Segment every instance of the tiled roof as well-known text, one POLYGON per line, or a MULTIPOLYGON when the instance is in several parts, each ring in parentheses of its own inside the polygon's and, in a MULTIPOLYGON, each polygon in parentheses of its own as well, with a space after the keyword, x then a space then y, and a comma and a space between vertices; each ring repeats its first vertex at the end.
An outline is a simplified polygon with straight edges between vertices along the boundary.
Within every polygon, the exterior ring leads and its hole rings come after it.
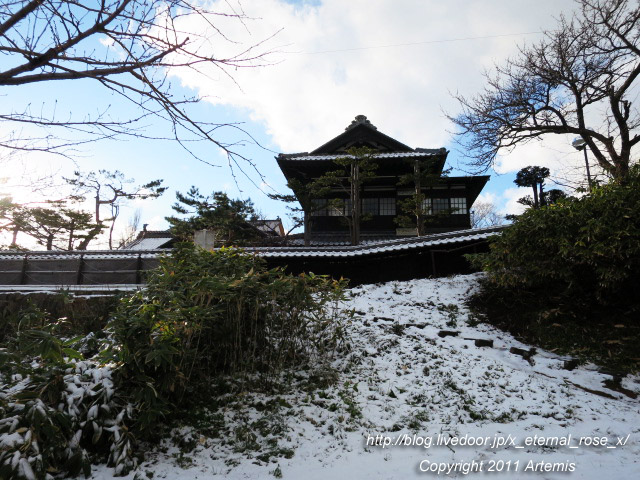
POLYGON ((466 230, 393 240, 387 240, 355 246, 277 247, 255 247, 245 249, 250 252, 255 252, 258 256, 275 258, 290 257, 326 257, 330 258, 343 257, 357 257, 399 251, 435 246, 450 246, 458 243, 484 239, 497 234, 506 227, 500 226, 481 229, 470 229, 466 230))
POLYGON ((143 250, 160 248, 167 243, 174 239, 169 230, 144 230, 139 232, 135 239, 120 249, 123 250, 143 250))
POLYGON ((72 259, 78 259, 81 257, 88 260, 93 259, 121 259, 138 257, 145 258, 155 258, 165 253, 161 251, 139 250, 141 251, 129 250, 106 250, 102 251, 98 250, 74 251, 70 252, 62 251, 40 251, 18 252, 0 252, 0 260, 9 260, 22 259, 26 257, 31 260, 49 260, 72 259))
MULTIPOLYGON (((244 247, 245 251, 267 258, 314 257, 338 258, 336 257, 357 257, 397 251, 407 251, 415 249, 434 246, 449 247, 458 243, 483 240, 489 237, 500 233, 506 226, 497 226, 481 229, 473 229, 392 240, 378 241, 356 246, 321 246, 299 247, 292 246, 286 247, 244 247)), ((87 251, 83 253, 85 259, 131 258, 139 255, 143 258, 155 258, 166 253, 158 250, 118 250, 114 251, 87 251)), ((5 252, 0 255, 0 260, 13 260, 26 257, 30 259, 61 259, 80 258, 81 252, 5 252)))
POLYGON ((143 238, 158 238, 171 237, 170 231, 168 230, 144 230, 140 232, 139 233, 137 237, 138 239, 143 238))
MULTIPOLYGON (((379 153, 372 155, 375 158, 405 158, 437 156, 443 153, 437 149, 432 150, 422 149, 417 149, 417 151, 409 152, 391 152, 379 153)), ((347 154, 314 155, 300 154, 286 155, 282 154, 278 157, 283 160, 296 161, 319 161, 334 160, 340 158, 348 158, 351 156, 347 154)))
POLYGON ((125 249, 130 250, 151 250, 161 248, 166 244, 172 241, 174 237, 153 237, 149 238, 144 238, 133 241, 131 244, 127 245, 125 249))

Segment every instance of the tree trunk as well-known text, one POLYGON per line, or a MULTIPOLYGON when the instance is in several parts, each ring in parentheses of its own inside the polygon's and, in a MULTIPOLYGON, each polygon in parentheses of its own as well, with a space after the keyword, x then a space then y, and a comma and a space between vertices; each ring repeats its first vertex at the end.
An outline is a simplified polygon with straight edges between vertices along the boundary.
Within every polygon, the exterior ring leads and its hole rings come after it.
POLYGON ((425 234, 423 210, 423 200, 421 188, 421 172, 419 160, 416 160, 414 164, 414 177, 415 191, 416 199, 418 203, 416 210, 416 230, 417 236, 422 236, 425 234))
POLYGON ((99 193, 97 193, 95 199, 95 209, 96 207, 95 213, 96 224, 102 223, 100 221, 99 209, 100 211, 100 200, 99 193))
POLYGON ((108 239, 109 250, 113 250, 113 246, 112 241, 113 234, 115 222, 115 218, 114 218, 111 223, 111 225, 109 231, 109 241, 108 239))
POLYGON ((532 185, 533 190, 534 202, 534 208, 539 208, 539 202, 538 195, 537 184, 534 182, 532 185))
POLYGON ((51 232, 47 237, 47 243, 46 248, 48 251, 52 250, 54 236, 51 232))
POLYGON ((72 220, 70 226, 68 244, 68 251, 72 251, 73 249, 73 245, 74 231, 75 221, 72 220))
POLYGON ((15 225, 13 229, 12 236, 12 241, 11 246, 16 246, 17 244, 17 237, 20 230, 20 229, 19 225, 15 225))
POLYGON ((360 241, 360 189, 359 166, 355 158, 351 165, 351 200, 352 236, 351 241, 352 245, 359 245, 360 241))
POLYGON ((622 184, 626 184, 628 180, 629 172, 629 163, 619 162, 613 171, 614 173, 614 178, 618 183, 622 184))
POLYGON ((303 213, 303 217, 304 239, 304 244, 305 246, 309 246, 311 242, 311 234, 310 230, 311 222, 310 215, 306 209, 303 213))

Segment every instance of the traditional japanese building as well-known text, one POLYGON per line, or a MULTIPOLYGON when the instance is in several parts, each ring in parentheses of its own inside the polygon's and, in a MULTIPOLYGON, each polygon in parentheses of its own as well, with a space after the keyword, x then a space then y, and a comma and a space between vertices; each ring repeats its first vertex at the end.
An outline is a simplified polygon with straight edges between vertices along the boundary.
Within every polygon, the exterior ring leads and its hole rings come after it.
MULTIPOLYGON (((336 168, 336 159, 343 157, 351 147, 367 147, 374 151, 373 159, 377 165, 374 175, 364 182, 360 191, 362 213, 369 218, 360 225, 362 241, 374 241, 416 235, 416 229, 397 220, 399 215, 408 216, 402 210, 403 201, 416 193, 415 185, 407 181, 418 162, 428 172, 430 180, 422 183, 423 207, 426 220, 424 233, 434 233, 449 232, 471 228, 470 214, 472 205, 488 180, 489 176, 462 176, 450 177, 443 174, 448 151, 443 149, 412 148, 382 133, 364 115, 359 115, 342 133, 309 153, 279 154, 276 160, 288 181, 295 179, 304 186, 336 168)), ((309 226, 312 242, 316 244, 345 243, 349 238, 349 228, 345 220, 345 207, 349 208, 349 193, 337 188, 330 194, 314 200, 312 218, 309 226), (343 200, 337 203, 330 197, 343 200)), ((297 196, 301 193, 294 191, 297 196)))
MULTIPOLYGON (((280 219, 246 223, 262 234, 261 241, 243 249, 264 259, 269 268, 281 267, 292 273, 311 272, 350 279, 352 285, 393 280, 402 280, 470 272, 471 268, 464 255, 489 251, 488 240, 508 226, 500 226, 471 230, 470 212, 474 202, 488 180, 487 176, 450 177, 442 174, 448 152, 444 149, 412 148, 380 132, 363 116, 358 116, 344 132, 310 153, 281 154, 276 158, 286 178, 303 186, 336 168, 336 159, 344 156, 351 147, 367 147, 373 150, 372 159, 378 167, 361 187, 361 210, 370 218, 361 224, 361 245, 349 245, 349 228, 344 222, 344 206, 341 212, 332 199, 339 198, 347 206, 349 199, 343 188, 332 190, 322 198, 311 198, 313 215, 310 230, 312 241, 308 247, 284 237, 284 231, 280 219), (419 185, 424 199, 423 211, 429 218, 424 235, 417 237, 415 228, 400 226, 397 221, 404 199, 410 198, 417 188, 400 180, 413 172, 417 162, 429 172, 429 181, 419 185)), ((27 293, 65 289, 78 293, 115 292, 141 288, 149 271, 158 266, 161 256, 171 249, 174 239, 168 231, 148 231, 144 230, 135 241, 118 251, 34 252, 0 252, 0 292, 16 292, 27 293)), ((208 248, 206 239, 199 243, 208 248)))

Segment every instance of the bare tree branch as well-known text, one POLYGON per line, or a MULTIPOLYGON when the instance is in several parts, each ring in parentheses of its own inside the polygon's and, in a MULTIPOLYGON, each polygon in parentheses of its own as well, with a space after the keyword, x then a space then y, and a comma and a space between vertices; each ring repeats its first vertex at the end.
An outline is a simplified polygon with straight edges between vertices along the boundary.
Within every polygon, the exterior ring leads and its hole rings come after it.
POLYGON ((227 153, 229 164, 245 173, 245 166, 257 171, 255 164, 237 151, 238 142, 224 142, 219 139, 221 127, 241 132, 246 142, 260 144, 236 123, 215 123, 195 118, 188 107, 201 99, 174 96, 168 76, 173 69, 186 68, 200 71, 201 67, 214 66, 231 79, 236 68, 250 68, 268 65, 266 44, 272 36, 247 47, 236 42, 226 33, 221 21, 236 20, 246 28, 249 20, 240 6, 229 3, 211 4, 195 0, 18 0, 0 4, 0 53, 5 60, 0 68, 0 88, 9 92, 14 88, 44 82, 70 81, 83 79, 95 82, 138 108, 138 112, 127 118, 112 118, 106 110, 95 114, 79 113, 62 118, 53 111, 37 114, 28 110, 0 112, 0 121, 5 122, 4 132, 10 131, 15 124, 28 124, 58 133, 39 136, 47 142, 25 142, 23 137, 13 135, 11 141, 0 138, 4 148, 43 151, 73 156, 73 148, 89 141, 122 137, 159 138, 178 141, 192 156, 205 163, 211 163, 197 155, 192 147, 194 142, 210 142, 227 153), (155 118, 167 122, 171 128, 171 135, 148 134, 146 130, 149 121, 155 118), (210 53, 223 51, 222 47, 238 47, 229 55, 210 53), (207 28, 193 31, 193 23, 207 28), (218 11, 211 8, 225 8, 218 11))
POLYGON ((492 166, 499 152, 508 151, 518 145, 552 134, 571 134, 583 138, 601 168, 615 179, 624 181, 628 173, 630 163, 634 161, 631 150, 639 141, 640 113, 635 102, 637 80, 640 74, 640 9, 637 2, 626 0, 579 0, 580 12, 569 19, 561 17, 556 30, 544 32, 544 39, 534 45, 520 48, 519 54, 496 68, 493 74, 485 74, 487 85, 482 93, 470 98, 454 94, 463 110, 457 115, 447 115, 458 128, 458 141, 467 150, 471 165, 484 172, 492 166), (598 129, 587 124, 587 119, 601 118, 602 124, 598 129))

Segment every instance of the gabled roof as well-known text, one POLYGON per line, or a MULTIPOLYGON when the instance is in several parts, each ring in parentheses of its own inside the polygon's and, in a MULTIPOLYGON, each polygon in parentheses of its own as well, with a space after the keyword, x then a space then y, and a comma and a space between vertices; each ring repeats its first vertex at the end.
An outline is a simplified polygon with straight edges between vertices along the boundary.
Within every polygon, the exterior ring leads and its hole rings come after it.
POLYGON ((378 131, 376 127, 363 115, 357 115, 349 126, 347 126, 344 132, 311 152, 312 155, 337 153, 346 151, 349 148, 355 146, 368 146, 378 151, 409 152, 413 151, 413 149, 402 143, 378 131))
POLYGON ((309 176, 310 170, 321 169, 333 164, 335 159, 347 156, 346 151, 352 147, 366 146, 376 151, 372 156, 387 163, 402 162, 408 159, 429 159, 434 174, 441 174, 445 164, 448 152, 445 148, 430 149, 426 148, 412 148, 382 133, 363 115, 358 115, 352 123, 346 128, 344 132, 313 151, 288 154, 280 153, 276 158, 279 166, 287 179, 300 177, 305 178, 309 176))
POLYGON ((173 244, 174 238, 169 236, 167 237, 155 237, 138 239, 129 244, 124 247, 124 249, 133 250, 149 250, 166 248, 170 248, 173 244))
POLYGON ((257 220, 249 221, 250 224, 256 228, 261 232, 273 236, 284 236, 284 228, 281 220, 278 216, 277 218, 272 220, 268 219, 261 219, 257 220))
POLYGON ((139 232, 139 233, 135 240, 123 246, 121 250, 148 250, 166 248, 172 247, 175 239, 168 230, 145 230, 139 232))

